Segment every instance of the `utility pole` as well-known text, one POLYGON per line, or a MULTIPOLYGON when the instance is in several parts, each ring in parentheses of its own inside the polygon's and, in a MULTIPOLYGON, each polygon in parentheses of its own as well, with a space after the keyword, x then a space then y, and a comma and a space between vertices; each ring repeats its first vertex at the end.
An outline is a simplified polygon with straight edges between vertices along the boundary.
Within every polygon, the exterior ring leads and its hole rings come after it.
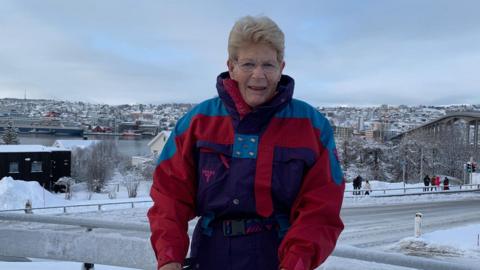
POLYGON ((406 193, 406 183, 405 179, 406 171, 406 167, 405 160, 403 160, 402 162, 402 166, 403 174, 402 172, 403 183, 404 189, 404 193, 406 193))
POLYGON ((421 147, 421 151, 420 166, 420 175, 419 179, 421 180, 423 177, 423 147, 421 147))

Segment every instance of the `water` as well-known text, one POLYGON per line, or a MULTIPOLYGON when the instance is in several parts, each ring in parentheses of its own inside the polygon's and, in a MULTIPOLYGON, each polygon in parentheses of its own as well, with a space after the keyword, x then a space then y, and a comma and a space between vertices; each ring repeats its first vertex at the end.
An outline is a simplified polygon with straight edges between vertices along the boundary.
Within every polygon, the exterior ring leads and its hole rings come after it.
MULTIPOLYGON (((96 135, 88 135, 88 140, 109 140, 116 141, 118 147, 119 153, 129 156, 142 156, 147 155, 151 152, 147 144, 153 138, 151 137, 146 138, 142 137, 126 138, 120 136, 96 135)), ((19 136, 20 144, 34 144, 48 146, 52 146, 56 140, 82 140, 82 137, 66 136, 59 136, 39 134, 32 134, 27 135, 21 134, 19 136)))

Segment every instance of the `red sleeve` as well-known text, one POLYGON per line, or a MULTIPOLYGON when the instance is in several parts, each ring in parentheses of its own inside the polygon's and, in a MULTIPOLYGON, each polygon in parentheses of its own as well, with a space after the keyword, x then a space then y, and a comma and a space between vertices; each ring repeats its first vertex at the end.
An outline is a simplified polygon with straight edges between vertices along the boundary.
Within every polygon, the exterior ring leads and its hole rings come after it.
POLYGON ((329 255, 333 252, 337 240, 344 227, 340 217, 340 211, 343 199, 343 194, 345 186, 338 160, 335 154, 335 150, 332 133, 331 140, 327 145, 333 145, 332 149, 325 148, 321 149, 320 154, 313 166, 306 174, 303 181, 301 189, 293 205, 290 215, 291 226, 281 244, 279 250, 280 263, 281 267, 290 270, 307 270, 314 269, 326 260, 329 255), (340 179, 335 180, 333 175, 340 179))
POLYGON ((195 168, 193 160, 193 144, 192 139, 188 137, 188 132, 176 137, 173 131, 162 152, 159 165, 156 167, 153 178, 153 183, 150 194, 154 203, 153 207, 148 211, 148 215, 151 231, 151 241, 158 263, 158 268, 170 262, 177 262, 182 264, 187 254, 189 245, 188 228, 188 221, 194 217, 195 201, 195 168))

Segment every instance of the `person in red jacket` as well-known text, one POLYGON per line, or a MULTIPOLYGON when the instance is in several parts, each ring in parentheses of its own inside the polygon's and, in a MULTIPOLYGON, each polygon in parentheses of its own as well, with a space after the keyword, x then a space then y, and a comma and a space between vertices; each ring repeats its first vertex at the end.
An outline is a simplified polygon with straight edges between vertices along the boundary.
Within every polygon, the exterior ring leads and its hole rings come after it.
POLYGON ((277 270, 311 270, 323 263, 332 252, 344 226, 340 214, 345 183, 338 159, 332 129, 327 119, 313 107, 302 101, 293 99, 294 79, 282 73, 284 66, 284 34, 271 18, 246 16, 238 20, 231 30, 228 42, 228 72, 221 73, 217 78, 217 88, 218 96, 200 103, 178 121, 162 152, 155 170, 151 194, 154 203, 148 214, 152 234, 151 241, 160 270, 179 270, 185 262, 189 245, 188 221, 199 216, 192 238, 190 257, 188 261, 192 269, 207 270, 242 270, 246 269, 277 270))

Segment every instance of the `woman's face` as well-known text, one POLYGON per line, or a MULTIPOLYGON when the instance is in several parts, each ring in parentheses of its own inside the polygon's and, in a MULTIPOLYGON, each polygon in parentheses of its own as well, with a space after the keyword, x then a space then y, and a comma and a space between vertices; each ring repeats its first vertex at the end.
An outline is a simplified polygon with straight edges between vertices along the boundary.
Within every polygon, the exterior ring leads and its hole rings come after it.
POLYGON ((238 82, 239 89, 242 96, 246 103, 253 108, 254 108, 270 100, 275 94, 278 82, 279 82, 285 63, 279 63, 277 59, 277 52, 269 46, 264 44, 250 44, 250 45, 243 47, 238 50, 238 58, 235 60, 228 60, 227 64, 231 78, 238 82))

